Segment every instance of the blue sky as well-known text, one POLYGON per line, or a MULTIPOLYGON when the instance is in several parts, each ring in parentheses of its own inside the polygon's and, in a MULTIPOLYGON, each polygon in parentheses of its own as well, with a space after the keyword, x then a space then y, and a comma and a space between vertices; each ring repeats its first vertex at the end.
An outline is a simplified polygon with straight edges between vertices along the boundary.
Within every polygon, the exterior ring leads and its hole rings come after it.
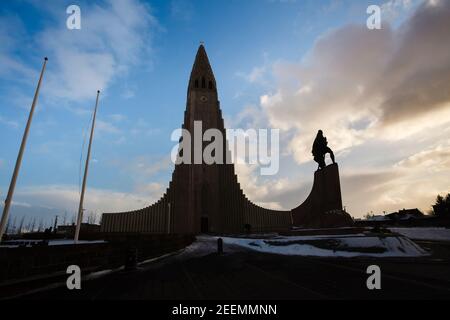
MULTIPOLYGON (((237 168, 241 183, 251 199, 269 207, 289 209, 306 198, 316 166, 308 155, 313 132, 322 127, 338 155, 343 183, 344 202, 354 216, 409 207, 428 208, 437 193, 448 191, 449 164, 445 157, 449 149, 447 122, 440 119, 450 111, 446 100, 425 102, 402 113, 398 106, 403 105, 385 84, 368 87, 376 77, 395 78, 375 73, 396 59, 401 49, 407 52, 405 70, 398 70, 399 81, 389 87, 402 89, 419 63, 422 70, 435 70, 436 66, 419 58, 420 49, 401 45, 408 35, 426 41, 429 34, 414 31, 415 23, 441 5, 444 18, 448 8, 439 1, 400 0, 382 1, 341 0, 307 1, 294 0, 200 1, 58 1, 13 0, 1 2, 0 12, 0 134, 2 147, 0 155, 0 196, 5 197, 43 57, 48 55, 49 61, 17 188, 13 213, 50 217, 59 212, 76 210, 79 184, 80 155, 97 88, 102 90, 86 205, 86 209, 97 213, 140 208, 158 199, 168 184, 173 166, 168 160, 173 144, 169 135, 182 124, 186 100, 187 82, 198 45, 204 41, 217 80, 222 110, 228 127, 281 128, 282 157, 280 174, 273 177, 260 177, 252 167, 237 168), (383 30, 365 35, 366 9, 369 4, 379 4, 383 10, 383 30), (72 3, 81 7, 82 30, 66 29, 66 9, 72 3), (421 159, 428 155, 443 161, 433 165, 438 171, 428 172, 421 159), (409 193, 422 184, 427 191, 418 197, 409 193), (427 123, 435 123, 440 133, 431 133, 427 123), (355 96, 349 88, 361 90, 366 96, 355 96), (389 101, 397 101, 396 108, 389 107, 389 101), (302 100, 298 92, 310 95, 302 100)), ((432 46, 437 53, 443 53, 434 62, 445 61, 445 47, 432 46)))

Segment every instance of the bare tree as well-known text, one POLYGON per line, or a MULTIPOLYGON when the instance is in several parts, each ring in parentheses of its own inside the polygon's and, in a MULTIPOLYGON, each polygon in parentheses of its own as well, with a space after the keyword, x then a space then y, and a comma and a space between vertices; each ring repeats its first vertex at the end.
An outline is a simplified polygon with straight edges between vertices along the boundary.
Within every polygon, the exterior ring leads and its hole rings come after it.
POLYGON ((36 223, 36 218, 34 217, 31 224, 30 232, 34 232, 35 231, 36 223))
POLYGON ((31 224, 32 222, 30 219, 26 226, 26 232, 30 232, 31 228, 31 224))
POLYGON ((87 223, 90 224, 95 224, 97 219, 97 216, 95 212, 91 211, 90 211, 87 218, 87 223))
POLYGON ((11 221, 11 217, 9 217, 7 221, 6 227, 5 230, 5 234, 9 234, 11 221))
POLYGON ((17 233, 18 235, 22 234, 23 227, 25 222, 25 215, 23 215, 21 220, 19 226, 17 233))
POLYGON ((44 222, 42 218, 39 220, 38 229, 38 230, 36 231, 41 232, 44 226, 44 222))
POLYGON ((17 216, 14 216, 13 223, 11 229, 11 234, 15 234, 17 233, 16 230, 17 232, 16 228, 17 216))

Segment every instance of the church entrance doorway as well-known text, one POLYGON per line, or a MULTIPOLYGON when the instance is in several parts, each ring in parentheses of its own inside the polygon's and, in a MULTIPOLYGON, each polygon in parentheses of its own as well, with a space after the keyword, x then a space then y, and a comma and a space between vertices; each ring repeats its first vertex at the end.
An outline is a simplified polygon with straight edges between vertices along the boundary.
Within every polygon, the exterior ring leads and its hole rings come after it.
POLYGON ((207 233, 209 232, 208 217, 201 217, 201 233, 207 233))

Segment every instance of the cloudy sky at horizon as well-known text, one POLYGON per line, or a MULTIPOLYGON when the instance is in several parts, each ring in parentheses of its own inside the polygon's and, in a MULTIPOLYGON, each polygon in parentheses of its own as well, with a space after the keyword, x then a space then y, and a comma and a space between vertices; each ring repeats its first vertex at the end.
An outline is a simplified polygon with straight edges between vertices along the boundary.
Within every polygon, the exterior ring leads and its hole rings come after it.
POLYGON ((340 165, 344 205, 353 216, 360 217, 369 212, 379 213, 417 207, 425 211, 429 209, 436 196, 450 191, 450 0, 317 0, 190 1, 184 0, 160 1, 128 0, 77 1, 82 13, 82 29, 70 31, 65 26, 69 1, 14 0, 0 6, 0 198, 5 198, 43 57, 49 56, 48 67, 15 194, 12 217, 43 217, 49 222, 56 214, 72 216, 78 205, 82 147, 98 87, 102 93, 85 205, 87 210, 96 213, 138 209, 157 201, 168 185, 173 167, 169 157, 173 144, 169 135, 182 124, 188 78, 199 42, 204 41, 216 78, 226 126, 230 128, 280 128, 280 172, 274 176, 260 176, 258 166, 237 166, 239 181, 250 200, 270 208, 290 209, 301 203, 308 195, 316 166, 310 154, 311 144, 318 129, 323 129, 340 165), (366 7, 376 3, 382 7, 382 30, 366 29, 366 7))

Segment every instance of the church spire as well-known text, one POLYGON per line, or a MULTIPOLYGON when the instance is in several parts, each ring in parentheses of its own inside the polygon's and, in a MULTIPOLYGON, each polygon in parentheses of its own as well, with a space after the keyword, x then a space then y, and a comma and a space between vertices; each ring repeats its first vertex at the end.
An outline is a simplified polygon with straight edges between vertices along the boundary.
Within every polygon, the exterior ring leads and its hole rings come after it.
POLYGON ((189 90, 216 90, 216 83, 214 75, 206 52, 205 48, 203 44, 201 44, 198 49, 193 67, 191 73, 189 84, 189 90))

